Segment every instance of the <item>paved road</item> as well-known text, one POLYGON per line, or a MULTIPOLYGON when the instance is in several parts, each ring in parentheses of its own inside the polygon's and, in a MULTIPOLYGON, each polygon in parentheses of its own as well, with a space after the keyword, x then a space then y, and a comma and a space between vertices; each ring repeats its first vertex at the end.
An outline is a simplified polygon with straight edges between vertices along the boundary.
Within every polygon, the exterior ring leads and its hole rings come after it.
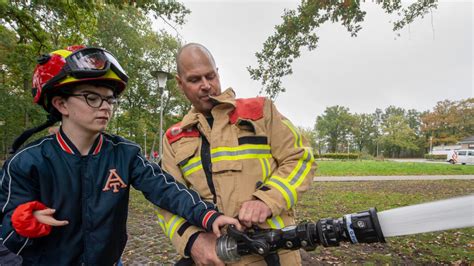
POLYGON ((453 179, 474 180, 474 175, 427 175, 423 176, 320 176, 314 177, 314 181, 318 182, 339 181, 375 181, 398 180, 440 180, 453 179))

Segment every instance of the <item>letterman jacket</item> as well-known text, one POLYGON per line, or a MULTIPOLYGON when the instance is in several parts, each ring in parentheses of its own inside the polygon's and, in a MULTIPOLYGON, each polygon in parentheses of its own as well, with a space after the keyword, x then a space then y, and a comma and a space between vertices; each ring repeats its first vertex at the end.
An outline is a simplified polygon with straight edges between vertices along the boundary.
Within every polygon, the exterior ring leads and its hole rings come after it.
MULTIPOLYGON (((265 202, 271 208, 272 216, 264 223, 258 226, 262 228, 281 228, 295 223, 293 209, 302 193, 310 187, 315 168, 314 160, 310 146, 290 121, 280 114, 270 100, 262 97, 246 99, 236 99, 233 89, 229 89, 213 99, 218 103, 212 110, 213 124, 212 129, 203 115, 192 109, 180 122, 167 130, 164 142, 164 152, 162 164, 164 169, 192 189, 197 191, 204 199, 215 202, 221 212, 232 217, 237 216, 242 203, 256 198, 265 202)), ((201 229, 191 225, 178 215, 160 209, 158 216, 162 228, 182 256, 187 256, 184 251, 190 237, 201 229)), ((286 261, 280 254, 281 265, 293 265, 300 262, 298 253, 290 252, 293 257, 286 261)), ((247 256, 240 260, 242 264, 256 262, 265 263, 260 256, 247 256)))
POLYGON ((186 218, 193 224, 202 226, 210 230, 215 219, 219 214, 214 210, 214 204, 202 201, 198 194, 185 188, 156 164, 150 163, 143 157, 139 146, 118 136, 100 134, 88 155, 82 156, 61 129, 57 134, 45 137, 32 143, 5 162, 0 178, 1 186, 0 202, 2 227, 1 228, 1 242, 13 252, 22 256, 24 265, 112 265, 119 260, 127 241, 126 225, 128 210, 129 190, 131 185, 141 191, 149 201, 165 209, 170 209, 186 218), (68 220, 68 225, 50 228, 46 225, 39 223, 32 214, 32 210, 46 208, 55 209, 54 217, 58 220, 68 220), (31 228, 35 223, 37 227, 31 228))

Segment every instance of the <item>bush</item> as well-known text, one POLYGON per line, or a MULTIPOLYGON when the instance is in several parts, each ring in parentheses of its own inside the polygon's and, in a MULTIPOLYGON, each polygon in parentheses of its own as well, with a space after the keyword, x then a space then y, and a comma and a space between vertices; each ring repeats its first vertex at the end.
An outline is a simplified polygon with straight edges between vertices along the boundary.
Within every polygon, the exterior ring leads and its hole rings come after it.
POLYGON ((374 160, 375 158, 374 156, 366 152, 362 152, 359 157, 360 160, 374 160))
POLYGON ((361 156, 357 153, 326 153, 319 156, 322 158, 334 159, 349 160, 354 160, 359 159, 359 156, 361 156))
POLYGON ((432 160, 446 160, 447 156, 448 155, 440 154, 425 154, 424 157, 425 159, 432 160))

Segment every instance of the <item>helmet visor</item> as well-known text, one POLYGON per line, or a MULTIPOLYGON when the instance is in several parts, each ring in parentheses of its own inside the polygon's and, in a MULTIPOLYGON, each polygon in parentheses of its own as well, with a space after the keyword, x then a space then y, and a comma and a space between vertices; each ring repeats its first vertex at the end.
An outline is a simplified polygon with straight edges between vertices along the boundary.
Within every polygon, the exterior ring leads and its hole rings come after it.
POLYGON ((112 67, 112 71, 114 71, 123 81, 128 82, 128 77, 124 70, 112 54, 102 49, 98 48, 86 48, 75 52, 66 58, 66 63, 67 67, 66 72, 70 75, 76 78, 89 78, 102 76, 106 74, 108 70, 112 67))

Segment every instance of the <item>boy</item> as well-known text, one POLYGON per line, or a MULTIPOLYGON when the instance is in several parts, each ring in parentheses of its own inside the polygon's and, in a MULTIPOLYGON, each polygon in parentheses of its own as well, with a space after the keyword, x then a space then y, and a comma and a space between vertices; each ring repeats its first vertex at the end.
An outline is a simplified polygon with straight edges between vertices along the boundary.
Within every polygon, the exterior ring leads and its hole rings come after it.
POLYGON ((230 217, 222 216, 214 210, 214 204, 202 201, 197 193, 187 189, 155 164, 148 162, 142 155, 138 145, 118 136, 103 133, 109 123, 118 96, 125 88, 128 77, 113 55, 103 49, 72 46, 64 50, 58 50, 39 59, 33 76, 34 102, 41 105, 50 115, 47 122, 35 129, 27 131, 14 142, 13 149, 17 149, 33 133, 52 125, 57 121, 62 121, 58 133, 37 140, 16 153, 5 163, 0 181, 1 185, 0 202, 2 224, 1 233, 4 245, 17 254, 22 256, 24 264, 60 264, 111 265, 118 263, 127 241, 126 225, 130 184, 141 191, 150 202, 184 217, 195 224, 219 234, 219 227, 228 224, 233 224, 240 228, 238 221, 230 217))

